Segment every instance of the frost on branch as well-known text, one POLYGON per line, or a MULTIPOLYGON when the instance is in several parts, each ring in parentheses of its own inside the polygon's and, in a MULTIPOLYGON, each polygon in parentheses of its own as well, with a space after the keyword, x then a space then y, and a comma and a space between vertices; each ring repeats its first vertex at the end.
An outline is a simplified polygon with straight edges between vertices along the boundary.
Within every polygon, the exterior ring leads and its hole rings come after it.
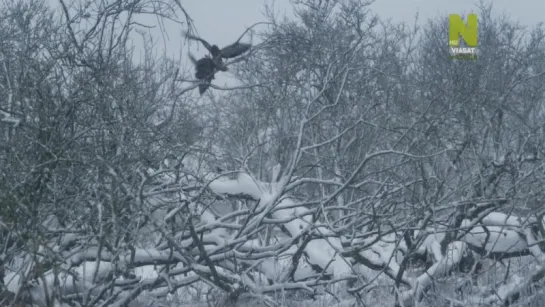
POLYGON ((6 2, 0 8, 0 93, 0 217, 1 296, 26 306, 156 306, 213 301, 223 306, 251 299, 257 305, 296 305, 295 300, 317 300, 310 304, 363 306, 383 304, 409 306, 494 306, 521 303, 543 291, 545 238, 543 176, 544 115, 543 31, 537 28, 526 40, 518 40, 516 26, 495 22, 485 10, 480 34, 489 44, 482 45, 486 65, 450 61, 438 44, 446 18, 422 32, 381 21, 370 14, 364 1, 294 1, 296 20, 280 20, 271 15, 248 59, 230 72, 245 86, 226 92, 219 88, 211 96, 193 100, 190 89, 198 85, 176 60, 154 57, 159 43, 137 28, 149 26, 137 15, 158 15, 192 32, 192 25, 179 1, 133 0, 106 0, 97 7, 76 1, 59 1, 61 19, 41 0, 6 2), (141 62, 132 54, 131 33, 142 34, 145 48, 141 62))
MULTIPOLYGON (((95 240, 82 241, 82 237, 69 233, 60 236, 60 241, 42 242, 39 249, 44 256, 51 247, 58 259, 64 259, 48 269, 49 257, 25 258, 15 267, 6 271, 4 282, 11 293, 25 292, 35 302, 45 302, 80 294, 85 300, 102 304, 109 302, 116 307, 135 303, 143 297, 150 299, 179 291, 191 284, 208 284, 236 297, 250 294, 264 298, 278 291, 303 291, 312 295, 319 294, 326 286, 341 282, 359 282, 365 286, 358 291, 373 285, 396 285, 403 306, 411 306, 422 300, 435 282, 458 272, 469 260, 501 257, 506 258, 529 254, 543 260, 543 254, 538 246, 535 231, 515 216, 492 211, 475 217, 469 216, 461 222, 457 240, 449 242, 444 252, 441 247, 448 229, 428 227, 414 233, 408 242, 401 229, 380 235, 370 233, 363 239, 356 239, 347 244, 347 236, 337 232, 326 221, 314 218, 320 208, 306 206, 282 190, 283 181, 271 183, 256 180, 250 174, 239 172, 237 176, 214 176, 212 180, 189 192, 165 193, 160 197, 155 193, 155 184, 143 188, 145 208, 157 208, 145 214, 151 218, 141 232, 151 236, 155 247, 137 244, 114 253, 102 242, 95 240), (424 259, 429 265, 416 275, 408 271, 407 265, 413 257, 424 259), (36 268, 46 266, 42 276, 29 283, 24 281, 36 268), (214 202, 223 207, 223 215, 217 215, 203 200, 214 202), (104 296, 105 288, 116 294, 104 296)), ((524 288, 517 274, 511 276, 497 289, 498 295, 471 295, 468 302, 480 301, 489 304, 513 299, 524 288)), ((190 187, 197 183, 192 180, 177 182, 175 177, 149 170, 149 175, 160 180, 162 188, 181 184, 190 187)), ((63 226, 54 218, 50 218, 43 226, 51 232, 59 232, 63 226)), ((537 281, 543 277, 542 266, 537 266, 532 280, 537 281)), ((68 224, 63 227, 69 229, 77 226, 68 224)))

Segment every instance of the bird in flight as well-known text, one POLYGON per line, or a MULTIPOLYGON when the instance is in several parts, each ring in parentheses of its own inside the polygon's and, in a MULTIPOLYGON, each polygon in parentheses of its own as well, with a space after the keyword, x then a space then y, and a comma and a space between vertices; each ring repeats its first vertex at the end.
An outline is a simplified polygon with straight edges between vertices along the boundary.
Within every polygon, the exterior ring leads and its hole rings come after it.
POLYGON ((240 38, 236 42, 221 49, 216 45, 211 45, 203 39, 186 33, 186 38, 200 42, 201 42, 210 53, 210 56, 208 55, 201 59, 197 60, 190 54, 189 56, 196 68, 195 77, 202 82, 199 86, 199 93, 202 95, 209 87, 217 71, 228 71, 227 66, 224 64, 223 59, 228 59, 237 57, 249 50, 253 45, 239 42, 240 38))

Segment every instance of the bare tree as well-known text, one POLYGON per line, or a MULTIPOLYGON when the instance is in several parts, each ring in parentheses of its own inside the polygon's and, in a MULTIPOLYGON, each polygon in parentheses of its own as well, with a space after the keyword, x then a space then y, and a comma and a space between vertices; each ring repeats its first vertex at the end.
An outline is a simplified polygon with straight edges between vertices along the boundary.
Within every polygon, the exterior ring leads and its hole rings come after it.
MULTIPOLYGON (((542 28, 527 31, 506 18, 493 19, 490 7, 481 7, 481 61, 461 63, 448 59, 448 49, 439 43, 446 28, 446 18, 431 23, 421 32, 407 27, 382 24, 384 31, 373 31, 372 23, 354 2, 299 2, 298 21, 276 22, 271 32, 264 34, 270 45, 255 56, 259 59, 239 71, 243 83, 256 82, 264 86, 230 95, 231 103, 214 112, 225 129, 216 129, 222 147, 223 169, 234 167, 274 186, 293 201, 294 215, 313 214, 304 222, 316 228, 327 227, 327 236, 340 235, 340 245, 330 244, 349 264, 356 262, 388 274, 404 306, 423 299, 435 280, 458 269, 469 270, 475 279, 479 276, 478 268, 488 262, 480 258, 504 259, 532 254, 538 260, 542 252, 534 248, 542 235, 542 211, 536 214, 529 200, 541 194, 540 182, 534 175, 540 173, 539 142, 542 121, 536 118, 543 100, 541 81, 543 77, 542 64, 536 57, 541 52, 542 28), (392 247, 375 262, 357 253, 381 250, 372 243, 377 240, 392 247), (429 262, 420 276, 411 277, 410 267, 417 258, 429 262)), ((520 294, 520 286, 507 291, 501 287, 495 298, 474 291, 464 303, 507 301, 520 294)), ((341 272, 332 254, 320 267, 312 257, 312 244, 306 242, 298 251, 304 250, 310 264, 320 272, 341 272)), ((349 292, 361 294, 374 287, 366 282, 349 292)), ((345 272, 351 274, 358 270, 351 265, 345 272)), ((297 236, 301 233, 288 231, 288 236, 297 236)), ((514 280, 521 275, 505 275, 514 280)), ((452 303, 461 301, 452 297, 452 303)))
POLYGON ((40 305, 53 306, 55 302, 74 300, 87 307, 118 301, 122 305, 136 297, 124 297, 112 289, 120 275, 128 278, 131 267, 123 257, 144 239, 142 230, 147 224, 148 210, 154 210, 140 188, 151 179, 145 175, 149 167, 158 167, 168 155, 183 155, 200 131, 189 108, 184 105, 186 89, 180 87, 176 79, 178 64, 168 60, 155 58, 149 44, 144 62, 135 64, 128 40, 140 24, 135 20, 142 14, 155 14, 174 21, 180 12, 175 1, 171 3, 151 1, 116 1, 84 4, 60 2, 62 13, 59 17, 43 0, 6 3, 2 6, 1 54, 2 78, 2 149, 1 188, 4 278, 9 290, 15 292, 16 301, 27 296, 40 305), (79 265, 85 263, 96 264, 94 268, 87 266, 87 277, 79 265), (101 253, 109 262, 100 265, 101 253))
POLYGON ((2 269, 2 299, 23 305, 126 306, 166 304, 169 294, 195 295, 194 300, 209 299, 219 306, 252 300, 254 304, 279 305, 278 297, 288 291, 292 300, 300 295, 356 306, 385 302, 400 306, 457 304, 472 306, 506 304, 537 296, 543 285, 544 267, 543 171, 544 33, 541 27, 525 30, 506 18, 496 18, 489 7, 481 7, 480 52, 477 62, 459 62, 448 59, 448 50, 442 45, 446 17, 431 22, 423 29, 381 21, 369 11, 369 1, 293 1, 296 20, 279 20, 269 13, 269 26, 259 33, 262 42, 245 61, 229 68, 242 85, 222 94, 197 105, 190 94, 198 85, 175 61, 153 55, 154 38, 143 34, 145 58, 140 62, 135 61, 129 39, 142 26, 138 16, 150 13, 192 29, 189 17, 178 1, 59 2, 62 14, 57 14, 41 0, 8 3, 1 7, 0 52, 0 125, 2 129, 0 181, 2 269), (492 272, 501 272, 501 279, 487 280, 492 272))

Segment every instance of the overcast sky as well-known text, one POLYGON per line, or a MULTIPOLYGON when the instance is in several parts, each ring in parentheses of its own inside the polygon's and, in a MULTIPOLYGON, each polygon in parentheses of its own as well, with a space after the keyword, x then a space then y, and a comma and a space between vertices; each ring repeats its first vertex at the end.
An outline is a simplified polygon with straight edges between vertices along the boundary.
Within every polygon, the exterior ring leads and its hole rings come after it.
MULTIPOLYGON (((200 35, 221 45, 227 44, 238 37, 249 25, 259 21, 264 21, 263 12, 265 3, 273 4, 270 0, 187 0, 182 2, 188 12, 193 18, 200 35)), ((477 1, 471 0, 377 0, 372 6, 372 10, 384 18, 391 18, 395 21, 402 21, 411 22, 418 11, 421 21, 443 14, 456 13, 467 13, 475 10, 477 1)), ((545 0, 494 0, 494 12, 504 12, 515 19, 519 19, 523 24, 530 25, 545 21, 545 0)), ((276 10, 281 14, 289 13, 292 9, 289 0, 277 0, 274 4, 276 10)))
MULTIPOLYGON (((193 20, 199 35, 203 38, 222 47, 236 40, 247 27, 257 22, 266 21, 263 15, 265 5, 268 4, 273 6, 278 15, 291 15, 292 8, 289 0, 217 0, 180 0, 182 4, 193 20)), ((444 15, 452 13, 465 14, 476 10, 478 1, 472 0, 377 0, 371 7, 373 11, 383 18, 390 18, 394 21, 412 22, 418 12, 420 22, 424 22, 439 15, 444 15)), ((495 13, 504 13, 526 25, 534 25, 540 22, 545 22, 545 0, 493 0, 495 13)), ((165 50, 168 56, 183 59, 186 63, 188 47, 181 36, 183 29, 179 25, 172 23, 165 23, 167 37, 161 36, 159 29, 151 30, 152 34, 160 39, 160 43, 154 46, 157 52, 161 53, 165 50)), ((199 58, 207 53, 203 47, 193 43, 190 49, 193 54, 199 58)), ((223 73, 217 77, 215 83, 222 86, 229 74, 223 73)), ((143 23, 149 25, 157 25, 157 19, 150 18, 143 23)), ((58 0, 48 0, 58 6, 58 0)), ((137 48, 139 43, 135 41, 137 48)))
MULTIPOLYGON (((260 21, 264 21, 263 13, 265 4, 272 4, 279 15, 291 14, 291 3, 287 0, 278 0, 274 2, 267 0, 186 0, 181 2, 192 18, 200 36, 221 46, 228 44, 237 38, 248 26, 260 21)), ((463 14, 475 11, 478 1, 470 0, 377 0, 371 7, 373 11, 383 18, 390 18, 394 21, 412 22, 415 16, 419 12, 419 20, 423 22, 438 15, 453 13, 463 14)), ((545 22, 545 0, 494 0, 494 13, 505 13, 525 25, 533 25, 539 22, 545 22)), ((182 57, 187 51, 184 40, 168 42, 169 53, 173 54, 182 51, 182 57)), ((202 47, 197 50, 193 45, 190 50, 200 57, 206 53, 202 47)), ((219 78, 215 83, 221 83, 223 78, 219 78)))

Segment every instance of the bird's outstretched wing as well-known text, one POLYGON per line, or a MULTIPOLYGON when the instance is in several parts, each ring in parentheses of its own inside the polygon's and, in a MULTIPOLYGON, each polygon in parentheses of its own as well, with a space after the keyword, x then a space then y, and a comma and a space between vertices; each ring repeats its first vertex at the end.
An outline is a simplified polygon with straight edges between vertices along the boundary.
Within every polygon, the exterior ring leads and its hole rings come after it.
POLYGON ((189 39, 195 40, 201 42, 205 47, 208 51, 212 53, 212 47, 208 42, 203 39, 192 35, 188 33, 186 33, 186 37, 189 39))
POLYGON ((221 50, 221 56, 224 58, 233 58, 239 56, 250 49, 253 46, 250 44, 237 42, 228 46, 227 46, 221 50))

